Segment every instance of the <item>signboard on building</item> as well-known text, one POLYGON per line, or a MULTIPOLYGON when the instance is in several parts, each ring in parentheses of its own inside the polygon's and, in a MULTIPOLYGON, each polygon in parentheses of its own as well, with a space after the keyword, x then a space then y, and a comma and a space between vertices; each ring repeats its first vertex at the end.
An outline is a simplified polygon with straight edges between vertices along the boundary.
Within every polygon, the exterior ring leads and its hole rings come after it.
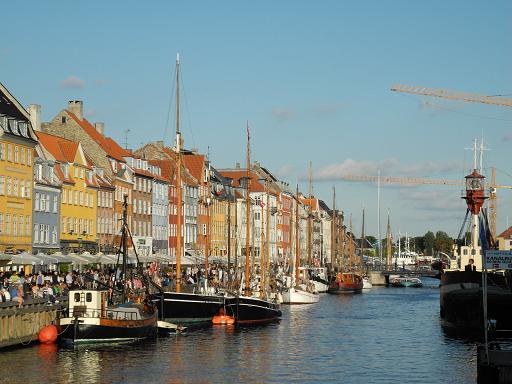
POLYGON ((487 250, 485 253, 485 267, 489 269, 512 269, 512 250, 507 251, 493 250, 487 250))
POLYGON ((148 256, 152 255, 152 237, 138 236, 133 236, 133 243, 139 256, 148 256))

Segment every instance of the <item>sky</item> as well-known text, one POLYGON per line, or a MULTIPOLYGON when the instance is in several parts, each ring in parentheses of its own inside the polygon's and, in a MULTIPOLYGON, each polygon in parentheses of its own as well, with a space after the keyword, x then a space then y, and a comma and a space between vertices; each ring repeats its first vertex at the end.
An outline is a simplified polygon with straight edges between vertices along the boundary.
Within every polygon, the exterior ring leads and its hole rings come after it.
MULTIPOLYGON (((332 206, 332 189, 336 188, 336 208, 344 210, 347 226, 351 215, 354 233, 360 232, 363 206, 366 213, 366 234, 378 235, 378 216, 383 237, 389 212, 393 234, 423 235, 429 229, 457 236, 466 212, 459 187, 382 185, 379 193, 375 183, 343 181, 343 175, 380 175, 460 179, 472 169, 472 140, 483 137, 488 150, 484 154, 484 173, 488 176, 490 167, 497 167, 497 185, 512 185, 509 150, 512 139, 512 109, 392 92, 389 87, 397 83, 492 95, 512 95, 510 36, 512 32, 512 1, 383 1, 252 1, 164 1, 10 2, 2 6, 2 33, 0 37, 0 80, 23 105, 41 104, 43 121, 49 121, 72 100, 83 100, 86 119, 104 122, 106 134, 133 149, 148 141, 163 140, 170 146, 174 145, 175 59, 178 51, 181 59, 181 124, 185 146, 209 154, 214 167, 221 169, 245 164, 246 124, 250 123, 252 157, 283 180, 308 192, 308 165, 311 160, 314 194, 332 206)), ((498 190, 498 233, 512 220, 512 190, 498 190)))

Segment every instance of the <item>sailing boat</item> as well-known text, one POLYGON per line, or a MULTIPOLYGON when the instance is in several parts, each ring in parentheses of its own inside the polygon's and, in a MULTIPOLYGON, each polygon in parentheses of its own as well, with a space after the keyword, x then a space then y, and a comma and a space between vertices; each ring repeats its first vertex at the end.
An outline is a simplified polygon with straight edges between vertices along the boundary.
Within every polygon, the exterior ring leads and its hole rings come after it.
MULTIPOLYGON (((363 207, 362 225, 361 238, 360 248, 361 260, 365 259, 364 258, 364 250, 366 241, 365 234, 365 211, 363 207)), ((370 289, 372 288, 372 284, 369 279, 368 276, 363 276, 363 289, 370 289)))
MULTIPOLYGON (((357 293, 361 293, 363 288, 363 280, 361 276, 357 273, 352 271, 347 271, 345 272, 339 272, 335 275, 328 288, 327 293, 334 294, 357 293)), ((352 232, 352 220, 350 220, 350 243, 349 247, 350 253, 350 260, 349 264, 352 268, 354 257, 353 235, 352 232)))
MULTIPOLYGON (((182 205, 183 192, 182 183, 182 138, 180 130, 179 99, 179 68, 180 62, 178 53, 176 61, 176 143, 177 163, 176 182, 177 204, 176 208, 177 222, 176 269, 176 288, 175 292, 165 291, 161 291, 152 296, 152 300, 158 305, 160 312, 160 318, 173 323, 205 323, 210 322, 215 314, 222 308, 224 297, 219 295, 198 294, 194 292, 181 292, 182 288, 181 283, 181 258, 183 254, 182 238, 181 233, 184 233, 182 222, 183 218, 182 205)), ((207 258, 204 265, 207 267, 207 258)), ((205 258, 209 257, 206 253, 205 258)))
MULTIPOLYGON (((235 297, 225 298, 224 304, 226 313, 235 317, 236 322, 240 324, 254 324, 271 322, 279 319, 282 315, 278 303, 266 299, 265 294, 260 297, 253 296, 250 287, 250 228, 251 205, 250 192, 251 173, 250 152, 250 134, 249 127, 247 124, 247 167, 246 198, 246 245, 244 285, 243 295, 237 294, 235 297)), ((265 275, 265 263, 261 263, 261 276, 265 275)), ((262 290, 264 293, 264 286, 262 290)))
MULTIPOLYGON (((67 343, 76 344, 113 342, 130 342, 155 336, 157 331, 157 311, 154 305, 147 300, 140 304, 129 301, 125 283, 128 277, 127 263, 128 255, 128 237, 132 238, 127 225, 127 195, 124 195, 123 221, 121 233, 121 245, 118 252, 118 260, 122 257, 122 269, 118 268, 111 286, 104 285, 106 289, 94 290, 71 290, 69 296, 67 316, 60 318, 59 326, 62 340, 67 343), (117 300, 121 300, 115 304, 108 304, 117 300), (119 295, 114 295, 115 291, 119 295)), ((145 279, 144 274, 139 270, 140 276, 145 279)), ((147 290, 149 282, 147 280, 145 285, 147 290)), ((135 249, 134 249, 138 264, 138 257, 135 249)))
POLYGON ((294 264, 295 276, 295 284, 285 289, 282 295, 284 304, 309 304, 319 302, 319 295, 315 288, 315 284, 307 280, 304 284, 300 282, 300 274, 299 270, 300 260, 299 225, 299 199, 298 184, 297 186, 296 196, 295 235, 295 255, 296 255, 294 264))

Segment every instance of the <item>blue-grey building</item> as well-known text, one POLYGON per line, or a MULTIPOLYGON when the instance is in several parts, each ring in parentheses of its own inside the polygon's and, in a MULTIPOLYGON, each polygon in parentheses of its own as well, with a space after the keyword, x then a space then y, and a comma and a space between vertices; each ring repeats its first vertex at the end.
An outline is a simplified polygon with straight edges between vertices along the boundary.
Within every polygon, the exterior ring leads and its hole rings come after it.
POLYGON ((161 170, 157 165, 152 165, 150 160, 149 170, 154 176, 152 194, 152 207, 151 211, 152 215, 153 252, 154 253, 164 255, 169 255, 169 246, 168 242, 169 236, 169 185, 165 178, 161 177, 161 170))
POLYGON ((60 205, 61 183, 55 172, 55 162, 44 158, 41 148, 37 145, 36 150, 39 154, 34 160, 34 168, 33 208, 32 221, 33 225, 32 246, 34 254, 41 253, 50 254, 59 251, 60 243, 60 205))

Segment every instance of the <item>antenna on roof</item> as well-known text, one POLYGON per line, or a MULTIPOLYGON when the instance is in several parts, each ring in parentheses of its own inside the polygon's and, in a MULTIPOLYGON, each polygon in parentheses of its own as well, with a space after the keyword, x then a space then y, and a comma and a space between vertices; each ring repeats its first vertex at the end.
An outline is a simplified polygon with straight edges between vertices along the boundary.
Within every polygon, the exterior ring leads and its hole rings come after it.
POLYGON ((128 149, 128 134, 131 130, 130 129, 126 129, 125 131, 124 129, 125 137, 125 149, 128 149))

